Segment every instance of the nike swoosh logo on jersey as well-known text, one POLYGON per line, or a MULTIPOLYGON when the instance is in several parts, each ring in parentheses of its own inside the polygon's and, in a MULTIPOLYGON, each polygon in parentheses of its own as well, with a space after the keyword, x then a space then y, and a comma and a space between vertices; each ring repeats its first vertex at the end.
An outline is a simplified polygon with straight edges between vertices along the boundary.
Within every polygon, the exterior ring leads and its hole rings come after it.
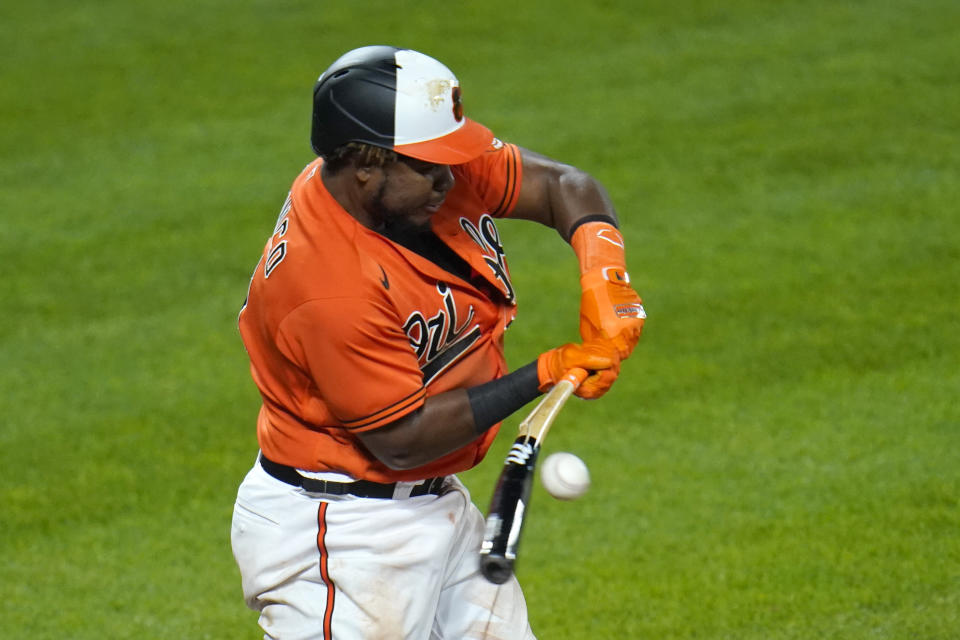
POLYGON ((382 275, 381 284, 388 290, 390 289, 390 285, 389 280, 386 273, 381 264, 380 267, 382 275))

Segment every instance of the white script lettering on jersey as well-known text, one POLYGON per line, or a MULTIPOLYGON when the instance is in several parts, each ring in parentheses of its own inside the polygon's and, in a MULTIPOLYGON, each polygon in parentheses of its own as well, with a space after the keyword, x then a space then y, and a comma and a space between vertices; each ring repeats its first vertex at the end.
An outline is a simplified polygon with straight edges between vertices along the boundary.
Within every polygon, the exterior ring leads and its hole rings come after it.
POLYGON ((417 356, 424 379, 426 385, 465 353, 482 336, 479 325, 473 323, 475 311, 472 305, 469 307, 466 319, 460 324, 452 289, 443 281, 437 283, 436 288, 442 299, 442 305, 435 314, 428 319, 422 311, 415 311, 408 316, 403 328, 417 356))
POLYGON ((493 218, 488 214, 483 214, 479 221, 479 226, 474 225, 468 218, 460 217, 460 226, 482 250, 484 254, 484 261, 491 270, 496 280, 500 282, 502 292, 510 304, 515 304, 516 298, 515 291, 509 276, 505 260, 505 252, 500 239, 499 233, 493 218))

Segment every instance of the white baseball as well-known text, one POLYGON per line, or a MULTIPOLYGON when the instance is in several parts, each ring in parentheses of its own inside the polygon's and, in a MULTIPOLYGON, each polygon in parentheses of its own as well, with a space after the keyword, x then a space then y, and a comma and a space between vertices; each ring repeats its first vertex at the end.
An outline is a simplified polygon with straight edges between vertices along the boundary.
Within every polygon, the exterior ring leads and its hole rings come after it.
POLYGON ((548 493, 555 498, 562 500, 573 500, 578 498, 586 492, 590 485, 590 475, 586 464, 574 454, 566 452, 558 452, 550 455, 543 461, 540 474, 541 482, 548 493))

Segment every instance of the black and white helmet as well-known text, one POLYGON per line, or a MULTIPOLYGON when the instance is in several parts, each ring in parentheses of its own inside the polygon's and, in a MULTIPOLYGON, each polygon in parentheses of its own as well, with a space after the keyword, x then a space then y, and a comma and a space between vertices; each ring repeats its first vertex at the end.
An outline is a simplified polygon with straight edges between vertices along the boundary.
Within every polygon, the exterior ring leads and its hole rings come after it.
POLYGON ((338 58, 318 79, 313 91, 312 148, 318 155, 325 156, 344 143, 359 142, 393 150, 400 154, 433 163, 450 165, 468 162, 486 150, 493 141, 493 134, 485 127, 463 116, 460 83, 447 67, 433 58, 412 50, 380 45, 355 49, 338 58))

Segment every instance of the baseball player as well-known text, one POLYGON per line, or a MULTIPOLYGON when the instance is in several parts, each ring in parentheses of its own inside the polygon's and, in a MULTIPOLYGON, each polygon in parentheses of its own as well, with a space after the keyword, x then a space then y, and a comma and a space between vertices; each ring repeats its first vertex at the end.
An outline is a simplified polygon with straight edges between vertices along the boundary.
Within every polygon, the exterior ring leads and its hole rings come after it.
POLYGON ((494 439, 501 421, 551 387, 572 366, 591 372, 576 394, 597 399, 609 389, 640 336, 645 316, 640 299, 630 286, 615 210, 601 185, 581 171, 496 139, 488 129, 464 116, 460 83, 445 65, 419 52, 385 46, 368 46, 345 53, 320 76, 313 93, 312 147, 318 156, 295 179, 253 276, 238 325, 263 402, 256 424, 260 455, 240 486, 233 517, 232 544, 248 606, 260 612, 259 622, 267 638, 459 640, 465 638, 533 639, 522 592, 514 578, 499 586, 485 581, 478 569, 484 518, 455 474, 479 464, 494 439), (581 264, 580 342, 552 348, 524 367, 508 373, 503 350, 504 332, 516 315, 517 302, 496 222, 503 218, 532 220, 553 228, 569 241, 581 264))

